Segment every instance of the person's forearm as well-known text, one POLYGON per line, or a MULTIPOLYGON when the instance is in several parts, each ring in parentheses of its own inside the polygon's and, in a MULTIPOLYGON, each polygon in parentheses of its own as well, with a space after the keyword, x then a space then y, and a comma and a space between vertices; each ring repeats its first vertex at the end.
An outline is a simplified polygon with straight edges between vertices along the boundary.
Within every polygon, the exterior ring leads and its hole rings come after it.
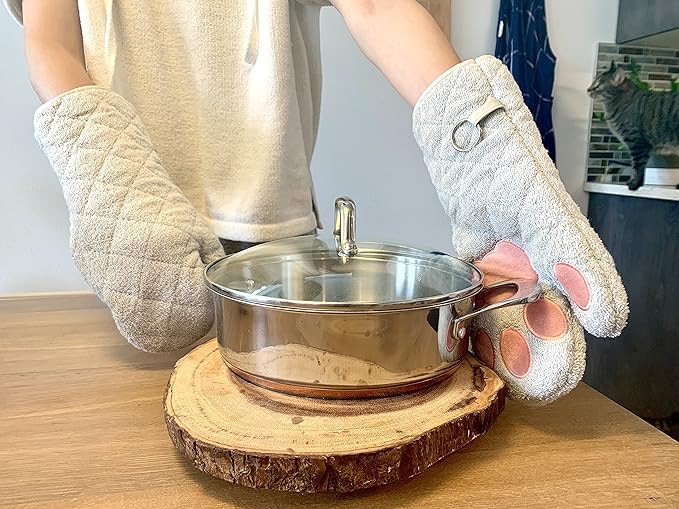
POLYGON ((381 71, 406 101, 413 106, 429 84, 444 72, 461 61, 445 36, 429 13, 415 0, 331 0, 342 15, 352 35, 363 52, 381 71))
POLYGON ((78 9, 76 0, 50 0, 49 9, 43 0, 23 0, 23 15, 26 53, 30 78, 34 88, 41 100, 45 102, 62 93, 78 87, 92 84, 85 67, 78 9))
POLYGON ((29 75, 34 88, 41 101, 45 102, 65 92, 78 87, 92 84, 83 64, 64 48, 37 44, 33 45, 27 44, 26 48, 29 65, 29 75))

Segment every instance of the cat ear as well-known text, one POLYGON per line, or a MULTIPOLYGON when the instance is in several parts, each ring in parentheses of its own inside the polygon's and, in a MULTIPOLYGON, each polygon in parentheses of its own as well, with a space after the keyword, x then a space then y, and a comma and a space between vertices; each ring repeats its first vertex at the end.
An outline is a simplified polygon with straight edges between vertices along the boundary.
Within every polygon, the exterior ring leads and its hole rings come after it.
POLYGON ((616 65, 614 60, 612 60, 610 66, 609 70, 613 70, 616 69, 616 65))
POLYGON ((621 67, 618 67, 616 71, 612 81, 615 86, 618 86, 622 84, 626 78, 625 70, 621 67))

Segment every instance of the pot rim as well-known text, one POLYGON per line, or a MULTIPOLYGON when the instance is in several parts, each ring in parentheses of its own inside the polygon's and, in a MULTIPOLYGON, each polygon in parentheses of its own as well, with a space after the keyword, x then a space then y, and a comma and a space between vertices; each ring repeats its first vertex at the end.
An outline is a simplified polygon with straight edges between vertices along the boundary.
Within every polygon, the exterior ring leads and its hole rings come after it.
POLYGON ((384 313, 415 309, 437 308, 472 297, 481 291, 484 286, 484 273, 474 265, 451 255, 446 255, 465 264, 478 275, 477 282, 466 289, 426 298, 387 302, 322 302, 276 298, 268 296, 253 294, 217 285, 208 278, 208 272, 212 266, 234 255, 230 254, 212 262, 206 266, 203 272, 203 278, 208 289, 217 295, 238 302, 264 308, 295 312, 332 314, 355 313, 384 313))

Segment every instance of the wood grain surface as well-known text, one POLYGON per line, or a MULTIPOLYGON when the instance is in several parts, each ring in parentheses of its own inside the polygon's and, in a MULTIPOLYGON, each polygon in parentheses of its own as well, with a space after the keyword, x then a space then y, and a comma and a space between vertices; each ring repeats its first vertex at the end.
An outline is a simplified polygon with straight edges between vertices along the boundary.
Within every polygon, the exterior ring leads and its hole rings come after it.
MULTIPOLYGON (((164 397, 164 407, 168 431, 173 443, 199 470, 229 482, 249 487, 308 493, 331 492, 349 492, 411 478, 488 431, 503 411, 506 391, 501 378, 470 355, 463 359, 456 372, 445 381, 421 391, 392 397, 345 400, 327 400, 307 398, 274 392, 249 383, 230 372, 222 359, 216 338, 197 347, 177 362, 164 397)), ((309 347, 288 343, 275 350, 285 360, 291 356, 308 354, 309 347)), ((341 365, 351 367, 352 359, 346 358, 341 365)))
POLYGON ((138 352, 124 342, 114 329, 110 314, 90 296, 0 299, 0 506, 36 508, 122 507, 205 508, 371 508, 375 509, 451 507, 679 507, 679 444, 585 385, 579 386, 573 393, 545 408, 530 408, 510 402, 491 431, 457 453, 410 480, 346 495, 334 494, 304 495, 251 489, 232 485, 198 472, 171 444, 164 421, 162 398, 174 362, 186 352, 156 355, 138 352))

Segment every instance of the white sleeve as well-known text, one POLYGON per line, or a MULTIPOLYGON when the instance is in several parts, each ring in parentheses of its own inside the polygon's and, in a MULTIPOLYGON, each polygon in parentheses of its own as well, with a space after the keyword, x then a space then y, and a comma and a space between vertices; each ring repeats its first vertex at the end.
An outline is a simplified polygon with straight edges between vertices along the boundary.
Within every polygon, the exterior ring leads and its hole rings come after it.
POLYGON ((21 25, 23 24, 22 5, 22 0, 3 0, 4 3, 11 16, 13 17, 15 21, 21 25))

